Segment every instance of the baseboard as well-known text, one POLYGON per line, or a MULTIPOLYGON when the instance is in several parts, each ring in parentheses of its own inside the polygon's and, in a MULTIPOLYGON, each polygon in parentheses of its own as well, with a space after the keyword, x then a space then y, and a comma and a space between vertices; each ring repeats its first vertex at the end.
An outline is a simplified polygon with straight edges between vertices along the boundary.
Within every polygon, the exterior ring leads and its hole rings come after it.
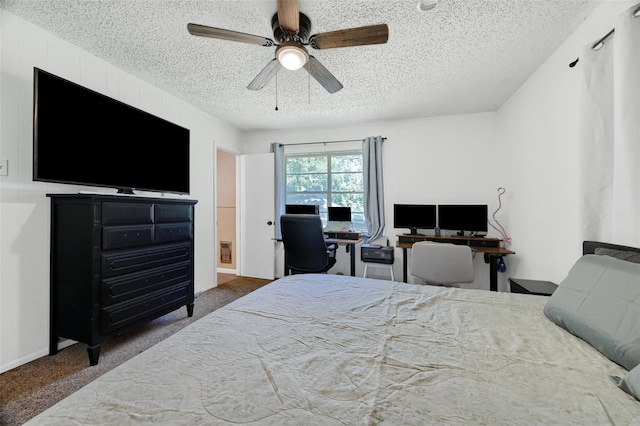
POLYGON ((0 373, 3 373, 17 367, 32 361, 46 355, 49 353, 48 349, 43 349, 39 351, 21 358, 10 363, 6 364, 0 366, 0 373))
MULTIPOLYGON (((0 374, 13 369, 42 357, 49 355, 49 350, 50 349, 46 348, 21 358, 10 363, 6 364, 0 366, 0 374)), ((58 349, 60 350, 70 346, 78 342, 68 339, 66 339, 58 343, 58 349)))
POLYGON ((217 268, 217 272, 219 273, 232 274, 237 274, 237 270, 235 269, 217 268))

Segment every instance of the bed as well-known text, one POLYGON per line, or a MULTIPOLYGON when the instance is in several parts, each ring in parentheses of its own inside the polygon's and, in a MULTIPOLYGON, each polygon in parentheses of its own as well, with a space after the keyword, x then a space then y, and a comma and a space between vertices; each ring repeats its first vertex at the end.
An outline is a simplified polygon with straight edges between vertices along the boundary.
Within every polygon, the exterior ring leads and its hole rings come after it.
MULTIPOLYGON (((550 297, 419 285, 337 275, 293 275, 278 280, 215 311, 111 371, 32 419, 28 424, 164 424, 389 425, 432 424, 639 424, 640 402, 619 382, 632 373, 593 345, 549 319, 545 307, 565 283, 550 297)), ((640 273, 640 264, 589 254, 585 256, 612 259, 629 265, 640 273)))

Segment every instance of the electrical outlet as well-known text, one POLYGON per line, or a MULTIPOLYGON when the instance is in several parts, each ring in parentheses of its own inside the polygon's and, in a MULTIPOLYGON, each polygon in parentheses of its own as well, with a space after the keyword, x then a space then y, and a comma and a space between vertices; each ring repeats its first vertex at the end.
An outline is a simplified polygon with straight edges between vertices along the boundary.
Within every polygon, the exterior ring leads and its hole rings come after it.
POLYGON ((8 160, 4 159, 0 159, 0 176, 8 176, 8 160))

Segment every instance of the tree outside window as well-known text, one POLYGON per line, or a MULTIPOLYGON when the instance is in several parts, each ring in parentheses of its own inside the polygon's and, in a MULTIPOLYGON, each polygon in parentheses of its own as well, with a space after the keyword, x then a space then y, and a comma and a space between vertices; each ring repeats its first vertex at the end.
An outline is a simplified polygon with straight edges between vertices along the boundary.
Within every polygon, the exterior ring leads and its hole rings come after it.
POLYGON ((364 213, 363 160, 361 151, 352 151, 348 152, 334 152, 311 154, 291 154, 285 156, 286 204, 296 204, 319 205, 320 215, 326 226, 328 206, 345 207, 351 207, 353 229, 357 231, 366 231, 364 213))

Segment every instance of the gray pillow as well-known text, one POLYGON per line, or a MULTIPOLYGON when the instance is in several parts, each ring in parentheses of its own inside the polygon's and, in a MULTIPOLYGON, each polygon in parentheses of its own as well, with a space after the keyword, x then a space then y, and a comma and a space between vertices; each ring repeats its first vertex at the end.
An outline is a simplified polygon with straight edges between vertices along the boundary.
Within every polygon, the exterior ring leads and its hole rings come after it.
POLYGON ((640 253, 638 252, 620 250, 608 248, 599 247, 594 250, 596 255, 604 255, 627 261, 636 263, 640 263, 640 253))
POLYGON ((607 256, 586 255, 579 259, 545 305, 544 312, 547 317, 558 325, 589 343, 613 361, 630 370, 640 363, 640 264, 624 261, 607 256))
POLYGON ((623 390, 636 398, 636 399, 640 400, 640 367, 636 367, 627 373, 623 379, 618 382, 618 386, 623 390))

